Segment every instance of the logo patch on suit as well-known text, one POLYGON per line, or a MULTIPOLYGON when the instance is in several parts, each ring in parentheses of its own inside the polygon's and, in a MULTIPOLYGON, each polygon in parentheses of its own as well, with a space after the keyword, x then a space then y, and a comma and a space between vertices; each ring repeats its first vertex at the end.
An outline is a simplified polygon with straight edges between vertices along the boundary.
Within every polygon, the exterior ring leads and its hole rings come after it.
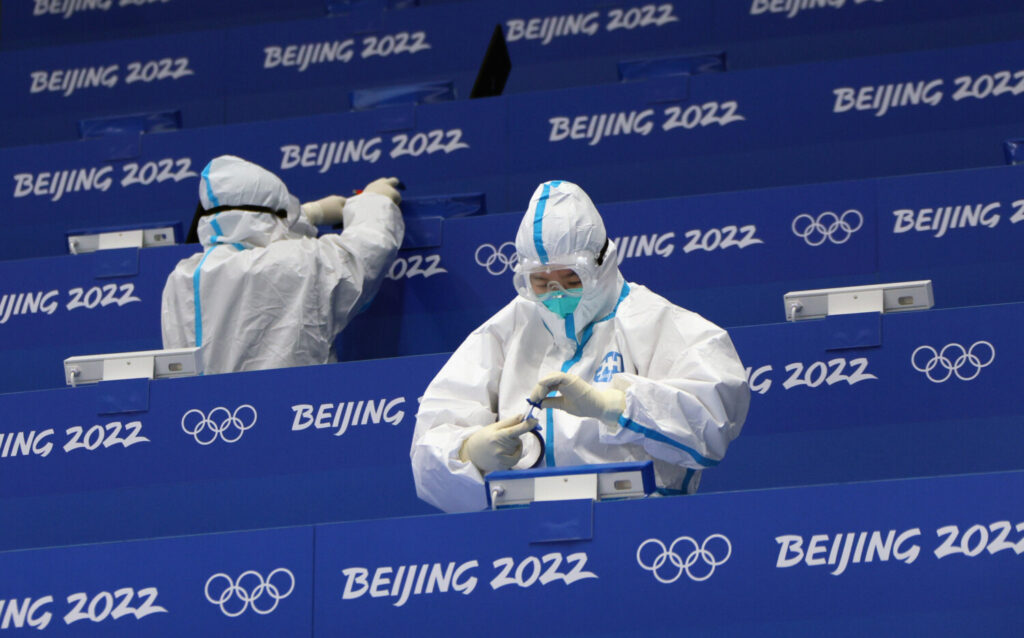
POLYGON ((602 362, 593 379, 594 382, 607 382, 611 381, 612 375, 623 371, 623 359, 621 354, 615 351, 611 351, 606 354, 602 362))

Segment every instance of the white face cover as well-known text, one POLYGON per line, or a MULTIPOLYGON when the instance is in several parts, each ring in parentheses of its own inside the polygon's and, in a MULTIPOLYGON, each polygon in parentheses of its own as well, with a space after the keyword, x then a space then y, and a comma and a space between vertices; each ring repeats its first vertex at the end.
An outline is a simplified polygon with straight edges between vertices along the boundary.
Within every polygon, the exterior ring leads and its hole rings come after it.
POLYGON ((217 244, 241 244, 247 246, 263 246, 280 239, 316 236, 316 229, 304 218, 299 200, 288 192, 287 187, 276 175, 257 165, 235 156, 223 155, 215 158, 204 168, 199 186, 200 201, 204 209, 223 209, 223 211, 201 218, 197 229, 201 243, 206 246, 217 244))

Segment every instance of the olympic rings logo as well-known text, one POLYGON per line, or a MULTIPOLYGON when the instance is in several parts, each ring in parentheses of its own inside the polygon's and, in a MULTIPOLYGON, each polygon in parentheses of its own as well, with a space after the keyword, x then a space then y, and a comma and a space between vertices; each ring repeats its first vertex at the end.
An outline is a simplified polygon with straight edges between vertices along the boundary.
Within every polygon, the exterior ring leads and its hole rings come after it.
POLYGON ((509 270, 513 270, 518 262, 518 256, 514 242, 505 242, 497 248, 490 243, 480 244, 475 253, 475 260, 478 265, 485 268, 491 275, 498 276, 509 270))
POLYGON ((838 245, 846 242, 863 224, 863 216, 858 210, 850 209, 839 215, 830 211, 823 212, 816 218, 809 214, 803 213, 794 218, 791 227, 794 234, 803 239, 809 246, 818 246, 823 244, 826 240, 838 245))
POLYGON ((214 442, 218 437, 226 443, 232 443, 238 441, 244 432, 252 428, 257 420, 257 413, 254 407, 248 404, 243 404, 231 412, 226 407, 216 407, 211 410, 208 415, 197 409, 192 409, 185 413, 181 420, 181 426, 184 432, 192 436, 201 445, 208 445, 214 442))
POLYGON ((682 536, 675 539, 668 548, 659 539, 651 538, 641 543, 636 552, 637 562, 642 569, 652 572, 655 578, 663 584, 672 584, 685 573, 692 580, 696 582, 705 581, 713 575, 716 567, 726 562, 731 556, 732 548, 731 543, 726 536, 717 533, 708 536, 700 546, 692 537, 682 536), (658 548, 659 553, 648 562, 644 558, 644 550, 649 544, 658 548), (675 550, 680 543, 692 548, 685 559, 675 550), (724 556, 718 558, 713 548, 708 545, 719 545, 724 542, 724 556), (667 564, 676 569, 676 574, 671 575, 671 568, 667 569, 668 575, 663 572, 667 564), (706 568, 691 570, 700 560, 706 568))
POLYGON ((995 352, 994 346, 989 341, 979 340, 966 349, 960 343, 950 343, 938 351, 929 345, 918 346, 911 355, 911 362, 914 369, 925 374, 932 383, 943 383, 954 375, 962 381, 969 381, 974 379, 980 374, 981 370, 994 362, 995 352), (918 356, 923 352, 925 356, 918 356), (960 372, 966 369, 965 373, 960 372))
POLYGON ((243 573, 235 581, 225 573, 214 574, 206 582, 204 593, 210 603, 218 606, 227 617, 238 617, 250 607, 258 614, 265 615, 274 611, 281 600, 288 597, 295 588, 295 577, 290 570, 282 567, 271 571, 266 580, 258 571, 250 570, 243 573), (211 594, 211 585, 215 585, 213 591, 220 591, 217 595, 211 594), (275 585, 274 579, 277 574, 283 574, 275 585), (282 586, 287 582, 287 588, 282 586), (233 600, 240 601, 232 604, 233 600))

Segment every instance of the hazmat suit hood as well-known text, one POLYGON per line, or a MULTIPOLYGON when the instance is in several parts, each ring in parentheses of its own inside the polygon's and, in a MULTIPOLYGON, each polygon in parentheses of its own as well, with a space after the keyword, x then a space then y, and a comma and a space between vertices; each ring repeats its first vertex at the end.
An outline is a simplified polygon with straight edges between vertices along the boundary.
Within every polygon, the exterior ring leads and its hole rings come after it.
POLYGON ((277 240, 316 236, 316 228, 307 221, 298 198, 290 194, 284 183, 270 171, 236 156, 224 155, 212 159, 202 172, 199 186, 200 214, 195 225, 200 243, 205 247, 221 244, 233 244, 241 248, 263 246, 277 240), (215 210, 220 212, 202 215, 203 211, 215 210))
MULTIPOLYGON (((563 335, 573 341, 590 324, 606 316, 613 311, 623 288, 624 281, 619 271, 616 247, 608 238, 601 216, 587 194, 578 186, 570 182, 556 180, 543 183, 535 190, 516 235, 517 269, 525 269, 528 264, 572 264, 584 283, 584 291, 576 310, 564 319, 540 303, 536 304, 545 323, 554 335, 563 335)), ((516 284, 520 294, 529 298, 520 284, 516 284)))

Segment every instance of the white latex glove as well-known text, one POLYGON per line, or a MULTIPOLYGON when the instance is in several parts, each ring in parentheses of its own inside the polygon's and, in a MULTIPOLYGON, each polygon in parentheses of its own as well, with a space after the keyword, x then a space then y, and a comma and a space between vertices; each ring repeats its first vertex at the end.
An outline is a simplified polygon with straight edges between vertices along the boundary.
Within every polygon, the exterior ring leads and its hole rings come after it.
POLYGON ((470 461, 483 473, 498 470, 507 470, 517 463, 522 454, 522 443, 519 437, 537 426, 536 419, 523 420, 523 415, 519 414, 484 427, 468 437, 463 444, 459 454, 461 461, 470 461))
POLYGON ((625 408, 625 392, 613 388, 599 389, 575 375, 560 372, 548 375, 539 381, 531 393, 530 402, 539 403, 542 408, 558 409, 575 416, 596 418, 606 423, 616 424, 625 408), (561 395, 550 397, 546 396, 553 391, 557 391, 561 395))
POLYGON ((332 195, 321 199, 302 204, 302 209, 310 223, 314 225, 336 224, 342 222, 343 218, 342 213, 346 200, 346 198, 336 195, 332 195))
POLYGON ((402 198, 396 187, 399 183, 398 178, 394 177, 384 178, 382 177, 375 180, 367 185, 363 190, 365 192, 371 192, 383 195, 389 197, 396 205, 400 204, 402 198))

